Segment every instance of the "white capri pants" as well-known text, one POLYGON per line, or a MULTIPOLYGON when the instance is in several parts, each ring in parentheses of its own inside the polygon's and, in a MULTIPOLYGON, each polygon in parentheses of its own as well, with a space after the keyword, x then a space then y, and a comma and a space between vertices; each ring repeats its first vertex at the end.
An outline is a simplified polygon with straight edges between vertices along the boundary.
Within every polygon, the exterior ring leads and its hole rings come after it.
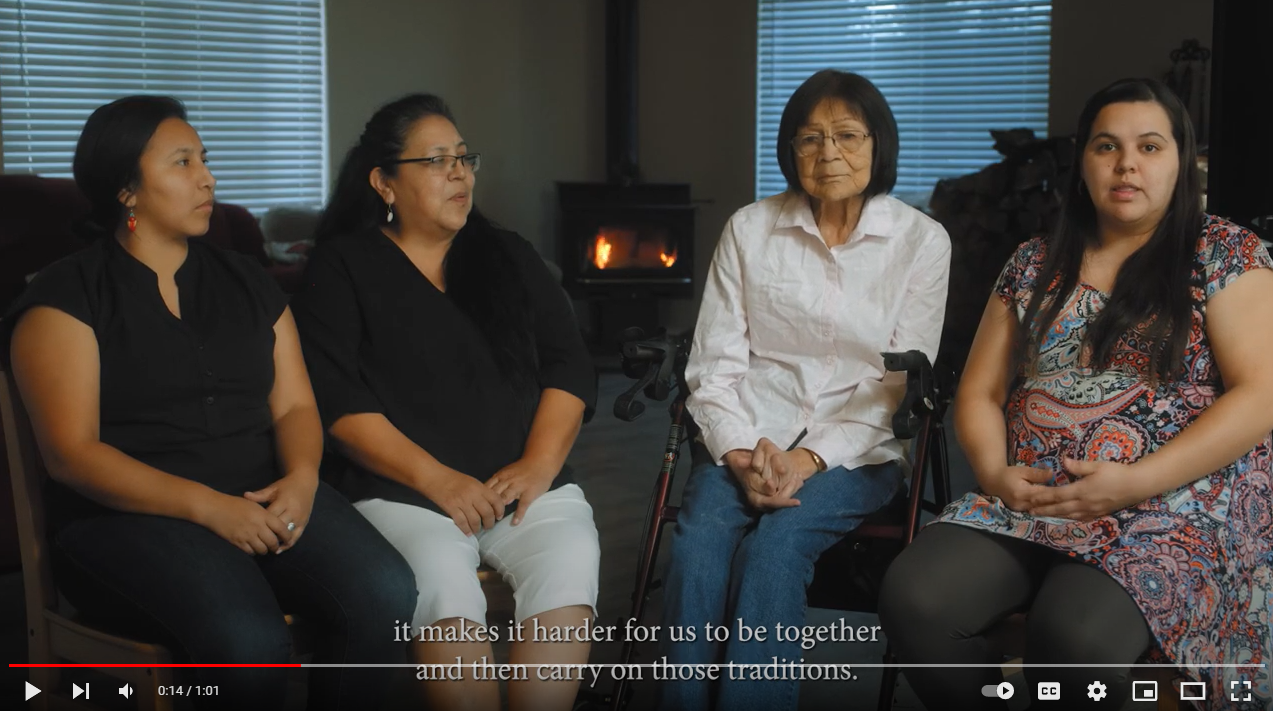
POLYGON ((466 536, 448 516, 414 505, 373 498, 353 504, 408 561, 415 575, 419 594, 412 624, 416 628, 459 616, 485 626, 487 605, 476 571, 482 561, 498 572, 514 591, 516 622, 566 606, 587 605, 595 618, 598 589, 600 548, 592 510, 578 485, 568 484, 543 494, 531 504, 518 526, 511 526, 513 507, 489 530, 484 529, 472 537, 466 536))

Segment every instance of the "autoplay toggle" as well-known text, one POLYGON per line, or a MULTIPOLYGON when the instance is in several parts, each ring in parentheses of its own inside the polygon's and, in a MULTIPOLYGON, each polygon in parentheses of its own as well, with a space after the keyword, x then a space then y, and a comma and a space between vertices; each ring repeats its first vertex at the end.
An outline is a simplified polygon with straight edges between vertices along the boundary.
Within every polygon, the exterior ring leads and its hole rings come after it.
POLYGON ((981 690, 982 695, 991 698, 997 698, 1006 700, 1012 698, 1014 692, 1014 688, 1012 684, 1007 682, 1003 682, 997 685, 984 685, 981 690))

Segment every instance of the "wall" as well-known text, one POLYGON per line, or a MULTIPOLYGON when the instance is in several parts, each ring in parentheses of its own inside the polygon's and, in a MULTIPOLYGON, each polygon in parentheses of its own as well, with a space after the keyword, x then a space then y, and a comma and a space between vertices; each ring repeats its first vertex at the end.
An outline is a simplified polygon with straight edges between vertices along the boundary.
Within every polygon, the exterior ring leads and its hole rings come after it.
MULTIPOLYGON (((329 127, 332 174, 376 106, 404 92, 438 92, 451 103, 466 139, 485 155, 477 200, 489 214, 534 242, 546 256, 556 256, 554 181, 604 179, 604 0, 468 0, 459 4, 405 0, 328 0, 329 127)), ((697 222, 697 295, 720 231, 731 212, 753 200, 754 166, 756 4, 746 0, 641 0, 639 34, 639 158, 644 180, 690 182, 700 205, 697 222)), ((1170 67, 1169 52, 1189 37, 1211 45, 1212 0, 1054 0, 1049 123, 1053 135, 1072 133, 1081 106, 1092 92, 1118 77, 1133 75, 1159 76, 1170 67)), ((693 325, 696 299, 666 304, 665 319, 675 328, 693 325)))
POLYGON ((1076 128, 1078 115, 1089 96, 1104 86, 1120 78, 1134 76, 1162 77, 1171 67, 1169 53, 1187 39, 1197 39, 1205 48, 1212 45, 1212 0, 1053 0, 1049 132, 1053 135, 1071 135, 1076 128))
MULTIPOLYGON (((713 202, 701 206, 698 218, 698 291, 722 226, 732 211, 754 199, 754 154, 756 43, 756 3, 739 0, 643 0, 641 32, 640 160, 647 180, 688 180, 697 196, 713 202)), ((1052 135, 1072 134, 1082 105, 1094 90, 1125 76, 1162 76, 1171 66, 1169 53, 1188 38, 1196 38, 1206 47, 1211 46, 1212 0, 1053 0, 1049 124, 1052 135)), ((697 301, 671 304, 667 319, 675 326, 692 326, 697 301)))
POLYGON ((416 2, 409 0, 327 0, 329 151, 333 181, 347 150, 356 143, 365 123, 378 106, 408 92, 432 92, 446 98, 469 145, 484 156, 478 179, 477 202, 492 218, 519 232, 547 254, 552 251, 553 180, 596 180, 602 178, 603 56, 601 3, 590 0, 469 0, 462 2, 416 2))
POLYGON ((664 321, 671 328, 692 328, 707 268, 725 222, 734 211, 754 200, 754 155, 757 19, 755 3, 736 0, 644 0, 641 4, 639 90, 639 159, 645 180, 689 182, 699 205, 696 226, 696 298, 672 302, 665 305, 664 321))
MULTIPOLYGON (((357 141, 363 125, 377 106, 407 91, 432 91, 449 100, 466 141, 484 154, 477 201, 488 214, 527 237, 547 256, 556 256, 554 181, 604 180, 604 0, 469 0, 463 3, 411 2, 407 0, 327 0, 329 141, 333 180, 346 150, 357 141)), ((732 0, 643 0, 639 20, 639 158, 644 180, 691 182, 696 199, 704 200, 697 220, 698 285, 728 214, 752 200, 756 19, 755 3, 732 0)), ((668 304, 667 318, 676 329, 691 326, 697 309, 696 299, 668 304)))

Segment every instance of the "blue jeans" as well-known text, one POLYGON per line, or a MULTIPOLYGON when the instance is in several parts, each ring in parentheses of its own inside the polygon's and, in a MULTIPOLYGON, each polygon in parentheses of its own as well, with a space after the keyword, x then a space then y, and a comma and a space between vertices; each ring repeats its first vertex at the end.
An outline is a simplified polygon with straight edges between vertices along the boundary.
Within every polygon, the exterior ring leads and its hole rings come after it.
MULTIPOLYGON (((778 641, 775 637, 775 624, 802 626, 807 607, 806 591, 819 556, 874 512, 885 506, 900 489, 901 477, 897 463, 868 465, 850 471, 840 466, 809 478, 795 496, 802 505, 761 514, 748 506, 740 485, 728 468, 709 462, 694 467, 687 481, 678 518, 671 539, 671 554, 665 585, 665 606, 661 639, 669 664, 764 664, 801 661, 801 641, 778 641), (765 641, 739 641, 739 621, 752 629, 763 627, 768 631, 765 641), (706 623, 729 629, 728 641, 709 642, 704 635, 706 623), (669 638, 673 626, 695 629, 694 641, 671 642, 669 638)), ((712 682, 660 681, 661 708, 687 711, 760 709, 778 711, 796 708, 798 680, 769 681, 731 680, 723 668, 718 688, 712 682)))
MULTIPOLYGON (((406 663, 406 644, 394 642, 394 624, 410 620, 416 601, 415 579, 406 561, 338 491, 320 482, 307 528, 295 546, 282 554, 249 555, 202 526, 180 519, 116 512, 70 523, 54 537, 53 560, 58 586, 85 618, 108 629, 171 645, 179 663, 288 663, 292 642, 283 611, 303 617, 319 636, 313 662, 340 664, 406 663)), ((289 672, 284 668, 206 668, 193 669, 198 684, 219 687, 217 696, 190 699, 209 708, 283 708, 289 672)), ((393 670, 386 668, 309 669, 308 709, 377 709, 393 670)))

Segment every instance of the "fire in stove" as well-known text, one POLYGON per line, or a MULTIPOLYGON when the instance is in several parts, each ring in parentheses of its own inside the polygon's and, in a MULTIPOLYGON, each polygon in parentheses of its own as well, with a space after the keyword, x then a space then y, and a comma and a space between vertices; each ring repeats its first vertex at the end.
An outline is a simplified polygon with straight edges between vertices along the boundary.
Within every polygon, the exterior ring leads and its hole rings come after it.
POLYGON ((587 261, 592 266, 601 270, 671 268, 677 262, 677 249, 673 246, 669 247, 670 237, 662 230, 652 233, 648 230, 620 227, 603 227, 598 230, 589 251, 587 261))
POLYGON ((561 211, 559 256, 565 289, 575 298, 610 299, 691 298, 692 286, 694 259, 694 207, 687 184, 650 184, 614 185, 606 183, 557 183, 561 211))

